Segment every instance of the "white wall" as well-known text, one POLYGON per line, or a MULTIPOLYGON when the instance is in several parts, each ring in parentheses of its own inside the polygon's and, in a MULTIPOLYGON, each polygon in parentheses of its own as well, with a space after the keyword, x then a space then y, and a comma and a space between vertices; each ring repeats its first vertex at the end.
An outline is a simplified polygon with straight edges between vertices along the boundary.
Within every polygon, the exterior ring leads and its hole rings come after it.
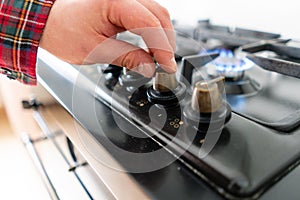
POLYGON ((280 33, 285 37, 289 37, 300 40, 300 0, 294 0, 277 1, 273 0, 247 0, 249 1, 241 0, 155 0, 158 2, 169 10, 171 17, 185 23, 193 24, 199 19, 211 19, 212 23, 254 29, 265 31, 280 33))

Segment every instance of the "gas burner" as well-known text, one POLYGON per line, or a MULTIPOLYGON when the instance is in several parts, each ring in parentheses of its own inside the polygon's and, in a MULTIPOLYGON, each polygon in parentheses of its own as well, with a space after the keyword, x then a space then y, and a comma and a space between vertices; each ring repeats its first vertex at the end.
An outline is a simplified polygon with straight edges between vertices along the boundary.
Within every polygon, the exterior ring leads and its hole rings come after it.
POLYGON ((207 73, 210 77, 216 77, 223 76, 225 79, 225 89, 227 95, 247 95, 247 96, 256 94, 261 88, 260 84, 250 77, 244 74, 246 71, 251 69, 255 64, 245 56, 245 53, 237 50, 233 51, 228 49, 222 48, 220 49, 211 50, 204 52, 200 53, 200 55, 210 53, 214 53, 219 55, 217 58, 205 65, 207 73))
POLYGON ((253 67, 254 66, 253 62, 246 58, 241 54, 240 53, 236 54, 231 50, 226 49, 222 48, 222 49, 209 50, 209 52, 215 53, 219 53, 219 57, 214 60, 208 64, 207 65, 208 74, 216 76, 220 76, 220 75, 225 77, 225 79, 232 80, 236 81, 242 79, 245 71, 253 67))
MULTIPOLYGON (((224 56, 229 54, 223 54, 223 58, 218 52, 211 53, 205 52, 192 56, 187 56, 182 60, 181 73, 181 77, 180 81, 186 83, 190 85, 194 85, 197 81, 201 81, 204 78, 208 80, 213 79, 217 77, 225 77, 225 87, 227 95, 245 95, 249 96, 255 94, 262 88, 259 83, 252 78, 253 77, 246 74, 245 75, 245 71, 251 71, 251 69, 254 65, 250 60, 245 58, 244 60, 232 57, 224 58, 224 56), (225 64, 220 65, 220 62, 225 60, 228 62, 233 60, 240 65, 236 67, 232 67, 232 62, 230 65, 230 69, 233 71, 227 71, 223 69, 218 71, 216 66, 224 67, 225 64)), ((191 89, 187 91, 191 94, 191 89)))

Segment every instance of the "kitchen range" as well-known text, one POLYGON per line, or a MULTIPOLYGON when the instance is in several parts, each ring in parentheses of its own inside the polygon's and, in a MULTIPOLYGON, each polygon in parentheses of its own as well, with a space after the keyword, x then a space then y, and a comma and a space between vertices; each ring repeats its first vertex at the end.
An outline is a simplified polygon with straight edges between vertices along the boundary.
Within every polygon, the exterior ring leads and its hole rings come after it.
MULTIPOLYGON (((300 92, 300 42, 287 38, 282 38, 279 34, 215 25, 208 20, 202 20, 192 27, 181 26, 175 22, 177 50, 175 55, 178 65, 178 71, 176 75, 164 73, 157 62, 157 69, 153 79, 146 78, 136 73, 117 66, 101 64, 86 66, 73 66, 60 61, 41 49, 39 53, 38 70, 39 81, 56 99, 89 133, 99 144, 103 146, 122 167, 152 199, 276 199, 283 195, 288 199, 296 199, 300 175, 300 92)), ((126 32, 119 35, 119 39, 143 46, 140 38, 126 32)), ((110 167, 115 168, 112 163, 105 163, 105 158, 90 149, 93 155, 110 167)), ((89 143, 84 145, 89 149, 89 143)))

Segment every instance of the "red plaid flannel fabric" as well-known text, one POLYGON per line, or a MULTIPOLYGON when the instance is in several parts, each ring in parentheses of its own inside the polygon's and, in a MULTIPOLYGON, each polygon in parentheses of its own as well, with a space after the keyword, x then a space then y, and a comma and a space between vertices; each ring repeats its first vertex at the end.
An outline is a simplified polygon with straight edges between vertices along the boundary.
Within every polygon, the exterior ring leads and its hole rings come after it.
POLYGON ((40 39, 45 26, 46 21, 51 8, 55 0, 2 0, 0 7, 0 73, 5 74, 11 79, 16 79, 26 84, 32 85, 36 85, 36 67, 37 51, 40 39))

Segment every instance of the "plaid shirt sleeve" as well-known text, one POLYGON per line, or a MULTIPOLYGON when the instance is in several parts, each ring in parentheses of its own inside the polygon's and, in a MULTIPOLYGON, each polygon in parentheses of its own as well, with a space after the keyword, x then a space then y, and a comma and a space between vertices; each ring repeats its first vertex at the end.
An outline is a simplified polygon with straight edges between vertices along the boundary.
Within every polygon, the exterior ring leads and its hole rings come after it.
POLYGON ((7 75, 8 78, 12 79, 16 79, 23 83, 31 85, 36 85, 36 64, 38 45, 48 17, 51 8, 55 0, 1 0, 2 2, 0 6, 0 57, 0 73, 7 75))

